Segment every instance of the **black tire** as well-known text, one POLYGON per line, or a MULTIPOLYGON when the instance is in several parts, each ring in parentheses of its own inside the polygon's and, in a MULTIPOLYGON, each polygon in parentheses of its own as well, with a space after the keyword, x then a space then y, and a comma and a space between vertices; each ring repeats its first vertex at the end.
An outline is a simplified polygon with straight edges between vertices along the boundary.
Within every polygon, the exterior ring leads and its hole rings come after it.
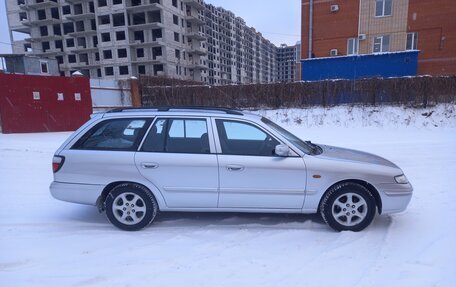
POLYGON ((325 193, 319 207, 321 215, 326 223, 332 228, 337 231, 345 231, 345 230, 358 232, 369 226, 375 216, 376 208, 376 204, 375 199, 369 190, 360 184, 350 182, 346 182, 334 186, 325 193), (356 199, 360 200, 356 203, 363 204, 359 208, 354 205, 342 209, 340 205, 349 202, 343 202, 344 198, 348 201, 349 196, 352 201, 356 199), (360 199, 361 197, 365 202, 365 205, 360 199), (346 223, 350 220, 352 225, 346 223), (333 213, 341 214, 337 216, 333 213), (368 210, 364 210, 365 207, 368 210))
POLYGON ((120 229, 127 231, 137 231, 149 225, 155 218, 158 211, 158 205, 154 197, 150 191, 143 186, 136 184, 127 183, 119 185, 113 188, 108 195, 105 201, 106 214, 109 220, 112 224, 120 229), (123 196, 127 199, 125 204, 130 205, 131 210, 126 210, 129 212, 124 221, 129 221, 128 224, 123 223, 119 217, 122 217, 124 211, 120 210, 119 207, 123 206, 123 201, 119 196, 123 196), (138 211, 134 210, 134 204, 137 203, 136 209, 137 208, 145 211, 138 211), (134 197, 135 195, 140 198, 133 202, 134 197), (114 208, 114 202, 118 208, 114 208))

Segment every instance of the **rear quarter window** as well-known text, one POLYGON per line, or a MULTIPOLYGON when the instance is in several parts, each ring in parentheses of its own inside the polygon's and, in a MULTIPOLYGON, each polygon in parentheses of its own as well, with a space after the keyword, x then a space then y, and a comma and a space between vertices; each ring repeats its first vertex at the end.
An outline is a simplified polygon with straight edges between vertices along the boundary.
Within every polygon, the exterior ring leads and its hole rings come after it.
POLYGON ((105 150, 128 151, 136 151, 152 119, 136 119, 118 119, 106 120, 97 124, 85 134, 73 145, 72 149, 87 150, 105 150))

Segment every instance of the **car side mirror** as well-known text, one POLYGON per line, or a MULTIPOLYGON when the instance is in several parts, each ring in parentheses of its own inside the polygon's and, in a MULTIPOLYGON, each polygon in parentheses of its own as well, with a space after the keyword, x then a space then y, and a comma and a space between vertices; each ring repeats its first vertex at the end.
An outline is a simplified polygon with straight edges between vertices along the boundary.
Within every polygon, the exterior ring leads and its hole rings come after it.
POLYGON ((282 157, 286 157, 290 155, 289 154, 290 150, 288 146, 283 144, 280 144, 275 147, 275 154, 282 157))

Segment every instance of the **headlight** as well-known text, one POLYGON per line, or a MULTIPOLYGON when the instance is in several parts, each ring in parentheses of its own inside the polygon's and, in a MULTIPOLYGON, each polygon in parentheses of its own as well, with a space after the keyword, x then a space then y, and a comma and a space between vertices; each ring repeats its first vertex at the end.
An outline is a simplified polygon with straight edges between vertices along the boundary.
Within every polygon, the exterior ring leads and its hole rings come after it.
POLYGON ((395 181, 399 184, 407 184, 408 182, 408 180, 406 176, 404 175, 400 175, 395 177, 395 181))

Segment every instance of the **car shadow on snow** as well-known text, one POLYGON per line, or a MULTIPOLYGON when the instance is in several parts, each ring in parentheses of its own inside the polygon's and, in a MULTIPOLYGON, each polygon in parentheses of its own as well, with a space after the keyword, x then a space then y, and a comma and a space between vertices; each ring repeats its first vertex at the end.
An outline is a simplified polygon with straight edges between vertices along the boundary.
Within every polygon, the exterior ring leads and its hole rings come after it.
MULTIPOLYGON (((298 229, 307 230, 314 230, 332 232, 332 228, 328 227, 322 218, 319 214, 286 214, 246 213, 229 213, 225 212, 217 213, 209 212, 205 213, 201 212, 160 212, 157 216, 153 224, 145 229, 178 228, 198 228, 221 229, 227 228, 244 229, 287 229, 294 230, 298 229)), ((98 212, 96 208, 85 206, 78 206, 73 209, 68 209, 69 212, 61 215, 63 221, 71 221, 90 225, 90 229, 95 228, 114 228, 109 222, 105 214, 98 212)), ((383 229, 387 231, 392 222, 391 216, 376 216, 369 229, 383 229)))

